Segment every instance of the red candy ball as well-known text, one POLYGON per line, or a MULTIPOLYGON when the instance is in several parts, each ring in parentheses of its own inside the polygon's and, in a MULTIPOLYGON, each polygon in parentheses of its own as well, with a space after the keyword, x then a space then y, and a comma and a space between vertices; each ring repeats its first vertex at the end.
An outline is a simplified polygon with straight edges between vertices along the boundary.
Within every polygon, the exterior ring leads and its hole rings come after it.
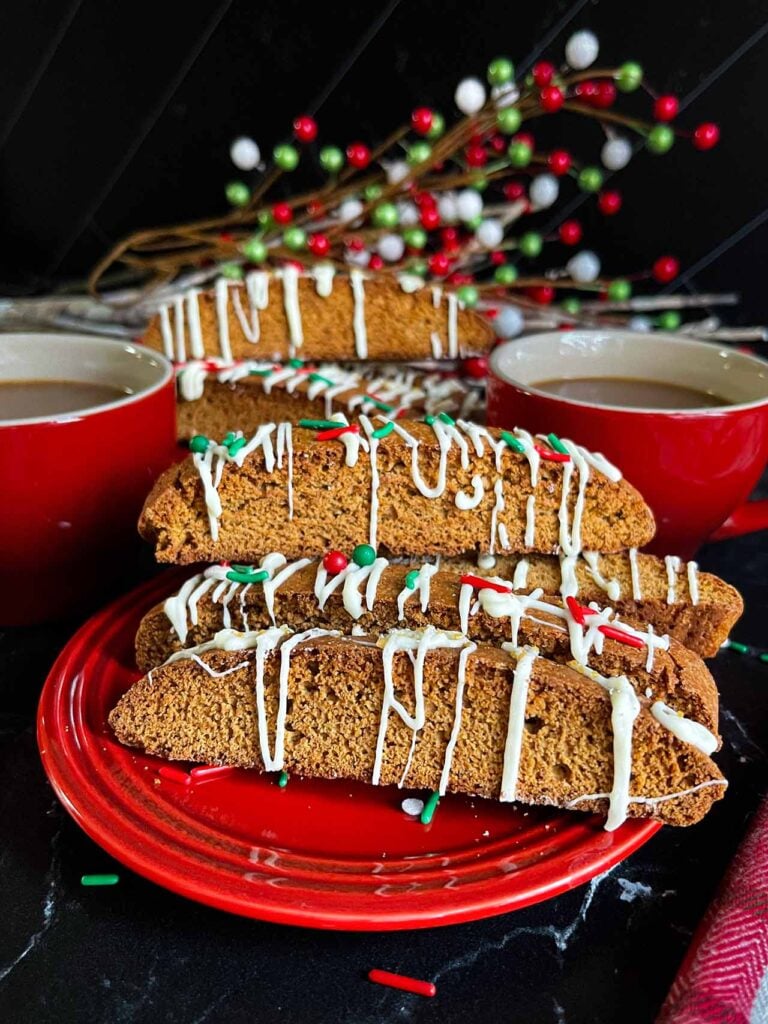
POLYGON ((609 80, 600 80, 596 85, 596 89, 595 94, 591 101, 593 106, 602 109, 606 109, 612 106, 616 100, 617 92, 615 84, 609 80))
POLYGON ((558 230, 560 239, 563 244, 570 246, 576 245, 581 241, 583 232, 580 222, 573 220, 567 220, 561 224, 558 230))
POLYGON ((371 157, 371 152, 368 146, 361 142, 353 142, 348 145, 346 149, 347 160, 351 166, 357 169, 364 169, 370 163, 371 157))
POLYGON ((525 188, 522 182, 515 180, 505 183, 503 188, 504 196, 508 201, 513 202, 522 198, 525 196, 525 188))
POLYGON ((433 113, 429 108, 423 107, 419 107, 414 110, 411 115, 411 123, 413 130, 422 135, 426 135, 430 131, 433 121, 433 113))
POLYGON ((465 158, 468 166, 473 167, 482 167, 487 163, 488 156, 483 146, 478 144, 468 145, 465 151, 465 158))
POLYGON ((273 205, 271 212, 272 216, 276 223, 281 224, 285 224, 290 223, 293 218, 293 213, 291 207, 286 203, 280 202, 273 205))
POLYGON ((308 248, 313 255, 320 256, 324 256, 329 252, 330 244, 327 236, 320 234, 312 234, 308 240, 308 248))
POLYGON ((528 297, 538 304, 547 305, 551 303, 555 296, 555 290, 550 286, 534 286, 525 290, 528 297))
POLYGON ((343 552, 336 550, 331 550, 324 555, 323 562, 323 566, 328 573, 336 575, 345 569, 350 562, 343 552))
POLYGON ((423 227, 427 230, 433 230, 439 226, 440 222, 440 216, 436 208, 428 206, 424 206, 420 212, 420 221, 423 227))
POLYGON ((487 377, 488 371, 488 359, 485 357, 472 357, 464 360, 462 366, 463 374, 474 379, 483 379, 487 377))
POLYGON ((293 128, 295 137, 299 142, 308 143, 314 141, 318 133, 318 127, 316 121, 308 115, 303 115, 296 118, 293 123, 293 128))
POLYGON ((720 135, 720 130, 718 125, 714 123, 703 123, 695 129, 692 137, 693 145, 699 150, 703 151, 711 149, 718 143, 720 135))
POLYGON ((548 166, 551 172, 557 176, 562 176, 568 173, 572 164, 572 159, 570 154, 564 150, 556 150, 549 154, 547 161, 548 166))
POLYGON ((659 121, 664 122, 672 121, 677 115, 679 110, 679 102, 676 96, 669 94, 658 97, 654 105, 654 118, 659 121))
POLYGON ((539 61, 533 66, 532 75, 534 83, 540 88, 548 86, 551 82, 555 73, 555 68, 552 63, 545 61, 539 61))
POLYGON ((654 262, 652 269, 652 276, 658 282, 663 284, 671 282, 678 275, 680 268, 679 261, 674 257, 669 255, 660 257, 654 262))
POLYGON ((601 212, 606 216, 610 216, 616 214, 620 210, 622 203, 622 197, 619 191, 613 190, 601 192, 598 198, 598 206, 601 212))
POLYGON ((563 92, 556 86, 551 85, 543 88, 540 93, 540 104, 543 110, 548 113, 552 113, 556 112, 563 106, 564 100, 563 92))
POLYGON ((430 256, 428 262, 428 266, 431 273, 437 276, 443 276, 447 274, 450 268, 450 261, 448 255, 442 252, 438 252, 430 256))
POLYGON ((383 258, 378 254, 373 254, 370 258, 368 264, 369 269, 377 271, 382 269, 384 265, 383 258))

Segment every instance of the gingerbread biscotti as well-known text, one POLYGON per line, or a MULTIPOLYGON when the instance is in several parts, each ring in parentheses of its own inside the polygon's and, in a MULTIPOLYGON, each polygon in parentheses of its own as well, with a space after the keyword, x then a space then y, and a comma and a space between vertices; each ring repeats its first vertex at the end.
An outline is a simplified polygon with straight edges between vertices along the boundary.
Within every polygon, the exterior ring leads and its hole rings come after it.
POLYGON ((140 534, 153 543, 158 561, 184 563, 225 560, 252 562, 274 547, 276 534, 286 557, 319 556, 331 548, 350 550, 363 538, 395 555, 456 555, 470 551, 558 551, 576 556, 582 549, 616 551, 645 544, 654 534, 653 516, 639 494, 606 459, 564 439, 536 439, 523 430, 491 430, 441 414, 422 422, 364 417, 349 425, 343 416, 303 426, 267 423, 249 439, 232 433, 219 443, 204 437, 192 438, 193 455, 162 475, 150 493, 140 519, 140 534))
POLYGON ((625 675, 602 676, 591 670, 554 664, 532 648, 477 646, 462 635, 434 630, 394 630, 379 638, 329 635, 318 628, 299 633, 273 628, 262 632, 220 634, 211 644, 181 653, 133 685, 110 714, 109 721, 119 741, 164 758, 368 781, 592 811, 608 811, 607 829, 617 828, 627 816, 651 816, 670 824, 685 825, 697 822, 723 793, 726 782, 709 756, 718 741, 703 725, 680 716, 679 709, 638 694, 625 675))
POLYGON ((219 278, 210 292, 192 288, 158 310, 142 341, 177 362, 216 356, 226 362, 254 358, 281 360, 297 356, 318 360, 415 360, 445 356, 451 358, 489 351, 495 337, 489 322, 476 312, 463 308, 455 294, 438 286, 425 286, 422 280, 412 275, 370 279, 358 268, 337 275, 329 264, 302 273, 290 265, 274 272, 251 271, 242 282, 219 278))

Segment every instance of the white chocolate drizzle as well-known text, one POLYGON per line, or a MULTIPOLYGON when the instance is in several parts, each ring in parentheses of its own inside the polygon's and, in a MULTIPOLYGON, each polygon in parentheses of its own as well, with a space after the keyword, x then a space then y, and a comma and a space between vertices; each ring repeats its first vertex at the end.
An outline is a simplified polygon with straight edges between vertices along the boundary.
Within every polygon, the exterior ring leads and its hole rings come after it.
POLYGON ((530 646, 521 649, 512 644, 504 643, 501 648, 517 658, 511 689, 508 723, 503 759, 502 779, 499 800, 503 802, 510 802, 516 799, 525 720, 525 713, 529 683, 535 660, 539 655, 538 649, 530 646))
POLYGON ((628 555, 630 565, 630 569, 632 592, 632 598, 635 602, 642 600, 642 593, 641 589, 639 568, 637 560, 638 551, 633 547, 629 549, 628 555))
POLYGON ((690 599, 692 605, 696 606, 699 602, 698 566, 694 560, 687 563, 687 575, 690 599))
POLYGON ((676 589, 677 575, 681 567, 681 561, 679 557, 669 555, 664 558, 666 569, 668 585, 666 601, 667 604, 674 604, 676 600, 676 589))
POLYGON ((709 756, 718 748, 718 740, 705 726, 698 722, 686 718, 663 702, 659 700, 651 704, 651 714, 660 724, 679 739, 695 747, 709 756))
POLYGON ((356 355, 360 359, 366 359, 368 355, 367 338, 365 319, 365 306, 364 281, 362 273, 359 269, 350 269, 350 283, 352 291, 354 304, 353 319, 353 329, 356 355))
POLYGON ((610 601, 614 602, 619 600, 621 592, 621 588, 618 579, 606 580, 600 570, 600 553, 592 551, 583 551, 582 556, 588 568, 589 573, 594 581, 607 595, 610 601))

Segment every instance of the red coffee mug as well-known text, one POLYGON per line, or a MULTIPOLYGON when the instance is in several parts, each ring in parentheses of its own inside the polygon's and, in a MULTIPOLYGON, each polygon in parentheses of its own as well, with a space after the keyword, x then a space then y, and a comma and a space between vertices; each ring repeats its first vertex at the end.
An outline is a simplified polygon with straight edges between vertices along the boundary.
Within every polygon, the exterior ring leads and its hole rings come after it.
POLYGON ((162 356, 144 347, 104 338, 78 335, 10 334, 0 336, 0 381, 55 380, 108 384, 126 392, 114 401, 77 412, 24 419, 0 420, 0 477, 4 494, 0 506, 0 626, 25 625, 61 617, 82 608, 134 563, 139 547, 137 521, 141 506, 155 479, 176 458, 174 381, 172 365, 162 356))
POLYGON ((740 509, 757 482, 768 460, 768 362, 716 344, 659 333, 574 330, 533 335, 498 346, 491 355, 488 385, 488 423, 506 428, 518 425, 536 433, 556 433, 605 454, 644 497, 656 516, 657 532, 649 550, 688 557, 730 517, 728 535, 768 526, 768 502, 753 502, 740 509), (679 411, 591 404, 546 393, 535 384, 558 378, 614 377, 661 381, 710 392, 734 404, 679 411))

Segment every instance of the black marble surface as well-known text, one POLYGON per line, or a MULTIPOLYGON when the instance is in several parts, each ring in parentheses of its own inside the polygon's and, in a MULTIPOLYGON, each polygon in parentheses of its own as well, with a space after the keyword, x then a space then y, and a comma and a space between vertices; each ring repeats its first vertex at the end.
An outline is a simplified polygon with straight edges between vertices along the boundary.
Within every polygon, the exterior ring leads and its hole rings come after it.
MULTIPOLYGON (((768 784, 768 663, 724 650, 711 666, 721 689, 724 748, 718 759, 731 783, 727 795, 702 824, 686 830, 664 829, 630 859, 587 885, 530 909, 466 925, 406 933, 358 934, 300 930, 236 918, 174 896, 119 866, 82 833, 55 798, 41 768, 34 737, 35 703, 49 666, 77 623, 0 633, 0 1018, 5 1024, 58 1022, 181 1022, 294 1022, 298 1024, 390 1022, 569 1022, 651 1022, 654 1018, 699 922, 768 784), (431 1000, 372 985, 365 976, 373 965, 436 981, 438 994, 431 1000), (113 888, 81 888, 81 873, 119 870, 122 882, 113 888)), ((701 554, 700 564, 734 582, 745 594, 746 612, 733 638, 766 648, 768 550, 763 533, 711 546, 701 554)))

